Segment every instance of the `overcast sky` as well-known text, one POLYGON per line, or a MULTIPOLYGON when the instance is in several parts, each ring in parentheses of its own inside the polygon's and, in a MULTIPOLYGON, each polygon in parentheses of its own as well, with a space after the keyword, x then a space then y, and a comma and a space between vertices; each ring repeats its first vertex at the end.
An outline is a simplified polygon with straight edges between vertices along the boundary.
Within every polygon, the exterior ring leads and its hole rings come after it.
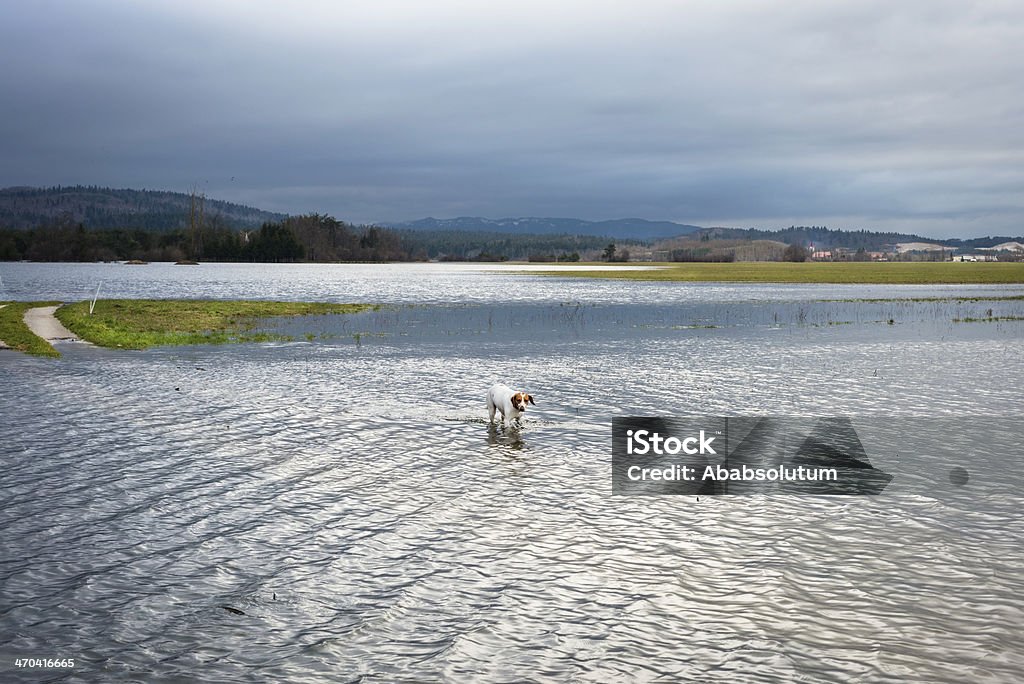
POLYGON ((669 2, 388 0, 321 2, 112 2, 5 0, 0 10, 0 185, 90 184, 185 191, 196 183, 210 196, 290 213, 325 212, 356 223, 467 215, 664 219, 697 224, 773 228, 797 224, 914 231, 934 237, 1024 234, 1024 2, 822 0, 669 2))

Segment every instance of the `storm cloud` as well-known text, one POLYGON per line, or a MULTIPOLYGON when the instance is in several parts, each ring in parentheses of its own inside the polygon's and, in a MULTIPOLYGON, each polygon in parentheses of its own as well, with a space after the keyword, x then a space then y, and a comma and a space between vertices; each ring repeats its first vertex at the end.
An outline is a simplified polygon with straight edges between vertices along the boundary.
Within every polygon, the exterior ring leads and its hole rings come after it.
POLYGON ((796 224, 913 231, 934 237, 1024 233, 1024 6, 1016 2, 944 2, 940 0, 810 2, 430 2, 7 2, 0 6, 1 185, 90 184, 184 190, 196 184, 212 196, 291 213, 319 210, 356 223, 465 215, 668 219, 687 223, 775 228, 796 224))

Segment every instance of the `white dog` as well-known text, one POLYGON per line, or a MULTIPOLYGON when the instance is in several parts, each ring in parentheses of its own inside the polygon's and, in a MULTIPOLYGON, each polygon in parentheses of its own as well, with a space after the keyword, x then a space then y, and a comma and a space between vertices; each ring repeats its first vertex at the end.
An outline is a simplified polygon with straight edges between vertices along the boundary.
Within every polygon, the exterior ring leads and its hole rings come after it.
POLYGON ((535 405, 532 396, 524 392, 516 392, 503 384, 496 384, 489 389, 487 396, 487 404, 489 412, 489 421, 494 422, 495 412, 499 411, 502 415, 502 424, 506 425, 510 421, 517 420, 526 409, 528 403, 535 405))

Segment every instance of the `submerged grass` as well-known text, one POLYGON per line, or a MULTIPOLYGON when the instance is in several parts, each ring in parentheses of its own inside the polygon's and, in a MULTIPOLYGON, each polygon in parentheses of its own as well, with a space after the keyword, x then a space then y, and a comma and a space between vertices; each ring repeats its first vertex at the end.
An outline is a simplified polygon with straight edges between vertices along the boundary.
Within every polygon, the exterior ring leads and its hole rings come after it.
POLYGON ((861 298, 827 299, 813 300, 818 302, 835 303, 914 303, 937 302, 963 303, 972 302, 1007 301, 1024 301, 1024 295, 1010 295, 1006 296, 998 295, 996 296, 953 296, 931 297, 906 297, 884 298, 861 298))
POLYGON ((556 267, 543 271, 528 271, 530 275, 638 280, 645 281, 706 282, 823 283, 836 284, 1003 284, 1024 283, 1024 263, 896 262, 816 262, 800 263, 778 262, 736 262, 732 263, 688 263, 642 264, 659 267, 649 269, 627 268, 611 270, 560 270, 556 267))
POLYGON ((253 331, 257 320, 274 317, 356 313, 375 308, 373 305, 258 301, 171 300, 98 300, 93 314, 89 315, 89 302, 82 302, 61 307, 55 315, 63 324, 82 338, 99 346, 132 349, 144 349, 155 346, 249 342, 290 339, 286 336, 253 331))
POLYGON ((1014 321, 1024 321, 1024 317, 1018 316, 994 316, 990 315, 983 317, 976 317, 954 318, 952 319, 954 323, 995 322, 1014 321))
POLYGON ((25 311, 31 308, 56 305, 60 302, 47 302, 0 302, 5 305, 0 310, 0 340, 13 349, 34 355, 56 357, 61 355, 47 341, 37 336, 28 328, 23 319, 25 311))

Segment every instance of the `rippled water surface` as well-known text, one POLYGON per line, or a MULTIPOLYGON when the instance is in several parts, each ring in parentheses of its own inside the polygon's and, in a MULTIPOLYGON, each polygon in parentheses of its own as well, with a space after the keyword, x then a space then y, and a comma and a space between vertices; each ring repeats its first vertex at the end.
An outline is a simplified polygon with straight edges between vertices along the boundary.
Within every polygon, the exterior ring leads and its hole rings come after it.
POLYGON ((1024 676, 1024 541, 1021 417, 1024 334, 1024 288, 662 284, 554 279, 462 266, 151 266, 2 264, 3 298, 81 300, 101 285, 101 296, 266 298, 382 302, 387 308, 355 316, 266 323, 296 342, 122 352, 62 343, 59 361, 0 352, 2 476, 0 491, 0 681, 775 681, 1020 681, 1024 676), (863 440, 874 465, 896 475, 890 488, 878 497, 612 497, 610 474, 611 417, 618 415, 847 415, 864 422, 889 420, 886 440, 863 440), (497 380, 531 391, 537 401, 519 430, 488 428, 483 394, 497 380), (74 670, 29 671, 12 667, 13 658, 76 658, 74 670), (953 466, 970 472, 967 486, 950 483, 953 466), (838 301, 893 297, 902 302, 838 301))

